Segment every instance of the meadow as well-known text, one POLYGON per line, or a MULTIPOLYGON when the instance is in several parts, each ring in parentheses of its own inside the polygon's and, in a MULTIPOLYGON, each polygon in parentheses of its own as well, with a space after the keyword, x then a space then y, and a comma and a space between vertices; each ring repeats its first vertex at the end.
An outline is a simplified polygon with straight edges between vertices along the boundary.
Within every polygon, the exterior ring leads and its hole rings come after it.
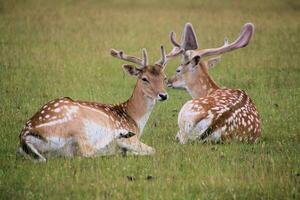
MULTIPOLYGON (((52 1, 14 0, 8 1, 0 0, 0 199, 253 199, 300 199, 300 27, 300 2, 295 0, 236 1, 200 0, 170 1, 124 0, 52 1), (123 72, 120 66, 125 63, 109 56, 109 48, 123 49, 127 54, 140 56, 142 47, 147 48, 151 63, 160 58, 159 44, 164 44, 168 52, 172 47, 167 34, 172 30, 181 35, 185 22, 191 22, 194 26, 201 49, 219 46, 226 35, 231 42, 239 33, 240 29, 245 22, 253 22, 256 27, 254 38, 247 47, 221 56, 222 60, 210 73, 218 84, 227 87, 244 89, 256 103, 261 116, 263 125, 262 137, 257 144, 238 143, 213 145, 196 142, 180 145, 174 140, 177 129, 177 115, 182 105, 191 98, 185 91, 167 89, 170 96, 168 101, 157 103, 144 132, 142 141, 155 148, 157 152, 155 156, 114 156, 90 158, 77 157, 72 159, 56 158, 42 164, 16 158, 16 151, 19 141, 18 135, 25 122, 45 103, 54 98, 66 96, 78 99, 108 103, 118 103, 127 100, 130 96, 136 80, 123 72)), ((169 61, 166 71, 168 76, 173 75, 181 59, 169 61)))

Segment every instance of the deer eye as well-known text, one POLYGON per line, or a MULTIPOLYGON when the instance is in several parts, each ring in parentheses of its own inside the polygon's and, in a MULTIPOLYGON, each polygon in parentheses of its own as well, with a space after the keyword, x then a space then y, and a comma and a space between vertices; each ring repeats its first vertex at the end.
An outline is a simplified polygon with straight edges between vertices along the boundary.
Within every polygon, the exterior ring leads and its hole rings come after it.
POLYGON ((182 71, 180 69, 176 69, 176 73, 180 73, 182 71))
POLYGON ((190 61, 188 61, 183 65, 187 65, 190 64, 190 61))
POLYGON ((149 80, 147 78, 143 77, 142 80, 144 82, 149 83, 149 80))

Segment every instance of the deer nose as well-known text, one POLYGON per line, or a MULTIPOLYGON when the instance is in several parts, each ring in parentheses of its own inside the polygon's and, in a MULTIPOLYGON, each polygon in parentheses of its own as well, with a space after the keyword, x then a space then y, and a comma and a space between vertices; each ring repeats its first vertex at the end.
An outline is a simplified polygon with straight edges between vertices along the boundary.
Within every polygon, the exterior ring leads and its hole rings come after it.
POLYGON ((159 95, 157 96, 159 96, 158 100, 160 101, 164 101, 168 99, 168 94, 166 93, 159 93, 159 95))

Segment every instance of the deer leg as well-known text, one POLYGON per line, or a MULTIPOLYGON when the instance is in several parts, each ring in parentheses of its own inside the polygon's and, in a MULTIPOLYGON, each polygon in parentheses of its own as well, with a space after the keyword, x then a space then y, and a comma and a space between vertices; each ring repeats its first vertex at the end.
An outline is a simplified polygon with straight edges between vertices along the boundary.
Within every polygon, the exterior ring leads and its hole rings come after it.
POLYGON ((193 140, 194 138, 194 123, 190 121, 183 121, 183 123, 179 123, 179 131, 177 132, 176 139, 178 140, 180 144, 186 144, 189 139, 193 140))
POLYGON ((90 144, 86 138, 81 137, 77 139, 77 143, 78 147, 77 152, 78 154, 83 156, 86 157, 91 157, 95 155, 96 151, 97 150, 93 147, 94 146, 90 144))
POLYGON ((46 162, 46 158, 40 153, 37 147, 38 145, 38 143, 43 142, 42 139, 36 137, 31 135, 28 135, 23 138, 22 137, 21 146, 19 149, 17 153, 20 155, 24 156, 26 158, 37 161, 42 162, 46 162))
POLYGON ((208 131, 204 133, 209 133, 206 135, 208 136, 202 139, 201 137, 201 139, 205 142, 210 142, 214 144, 217 143, 221 142, 222 140, 221 136, 223 135, 221 134, 225 132, 221 129, 223 128, 219 128, 219 129, 213 131, 210 129, 206 130, 208 131))
POLYGON ((132 154, 137 155, 151 155, 155 154, 155 149, 141 142, 137 137, 138 136, 134 136, 130 138, 123 138, 117 139, 117 143, 120 148, 127 151, 132 154))
POLYGON ((175 139, 179 141, 180 144, 185 144, 188 140, 188 132, 187 134, 184 130, 180 129, 177 133, 175 139))

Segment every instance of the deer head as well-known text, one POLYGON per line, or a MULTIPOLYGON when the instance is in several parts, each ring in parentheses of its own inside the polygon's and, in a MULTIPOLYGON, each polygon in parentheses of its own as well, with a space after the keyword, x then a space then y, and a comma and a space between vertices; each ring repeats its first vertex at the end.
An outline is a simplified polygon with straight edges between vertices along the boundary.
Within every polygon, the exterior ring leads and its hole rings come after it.
POLYGON ((213 67, 219 60, 220 62, 220 57, 212 58, 207 61, 201 59, 207 56, 220 55, 224 53, 232 51, 247 46, 254 32, 254 25, 251 23, 246 23, 242 28, 241 32, 239 36, 234 42, 230 43, 228 42, 227 38, 225 38, 223 46, 216 48, 205 49, 199 50, 195 50, 198 46, 198 45, 195 33, 191 24, 187 23, 184 28, 184 32, 180 45, 176 40, 175 33, 171 31, 170 38, 172 43, 179 53, 173 56, 170 56, 170 58, 174 58, 178 55, 182 55, 183 60, 181 65, 176 69, 176 74, 168 80, 168 86, 171 86, 175 88, 183 88, 188 89, 192 87, 196 81, 204 82, 205 80, 210 79, 208 73, 208 69, 213 67))
POLYGON ((164 72, 165 67, 167 60, 166 54, 163 46, 161 46, 161 55, 162 55, 161 59, 157 61, 154 65, 149 65, 148 62, 147 52, 144 48, 142 51, 142 59, 124 54, 123 51, 118 51, 111 48, 111 55, 122 60, 128 61, 138 65, 138 66, 127 64, 123 64, 123 69, 129 74, 138 78, 137 85, 141 87, 144 95, 145 95, 149 98, 156 100, 163 101, 167 99, 168 95, 165 89, 166 76, 164 72))
POLYGON ((195 85, 195 80, 200 80, 203 84, 206 80, 204 79, 207 78, 209 69, 214 67, 221 59, 221 57, 214 57, 208 60, 202 61, 200 61, 200 57, 199 56, 195 56, 192 60, 178 66, 176 70, 176 74, 172 76, 172 77, 168 79, 168 86, 171 87, 176 88, 189 89, 194 83, 195 85))

